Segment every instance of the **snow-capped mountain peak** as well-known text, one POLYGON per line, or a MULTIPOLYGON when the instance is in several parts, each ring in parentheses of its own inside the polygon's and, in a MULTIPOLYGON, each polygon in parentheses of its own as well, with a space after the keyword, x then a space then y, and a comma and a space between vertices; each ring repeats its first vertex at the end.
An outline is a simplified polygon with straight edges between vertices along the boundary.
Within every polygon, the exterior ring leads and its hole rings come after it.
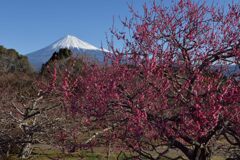
POLYGON ((67 48, 69 49, 74 48, 78 48, 92 50, 98 50, 100 49, 88 43, 81 40, 76 37, 71 35, 68 35, 64 37, 57 41, 52 44, 52 48, 54 49, 56 48, 58 49, 63 48, 67 48))
MULTIPOLYGON (((41 69, 42 65, 48 61, 54 52, 58 52, 61 48, 67 48, 71 50, 74 54, 88 56, 92 57, 102 62, 104 58, 104 55, 102 49, 100 49, 88 43, 83 41, 76 37, 71 35, 68 35, 54 42, 48 46, 42 49, 35 51, 31 53, 27 54, 29 60, 35 70, 38 71, 41 69)), ((104 49, 105 53, 106 52, 108 51, 104 49)))

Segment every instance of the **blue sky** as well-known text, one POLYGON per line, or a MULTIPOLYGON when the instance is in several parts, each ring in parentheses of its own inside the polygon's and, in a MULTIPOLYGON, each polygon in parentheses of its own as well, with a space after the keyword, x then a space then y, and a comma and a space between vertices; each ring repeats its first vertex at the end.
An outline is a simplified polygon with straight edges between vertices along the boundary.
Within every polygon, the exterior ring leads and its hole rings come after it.
MULTIPOLYGON (((119 17, 128 17, 130 16, 127 4, 132 4, 136 10, 141 11, 143 2, 149 2, 152 0, 0 0, 1 7, 0 12, 0 45, 3 45, 8 48, 14 48, 22 54, 25 54, 39 49, 68 34, 73 35, 98 47, 101 45, 101 41, 105 46, 106 42, 106 34, 113 23, 113 17, 115 17, 115 24, 116 28, 121 29, 122 27, 119 21, 119 17)), ((220 3, 224 5, 232 0, 219 0, 220 3)), ((168 4, 170 0, 164 0, 164 3, 168 4)), ((239 2, 239 0, 234 1, 239 2)))

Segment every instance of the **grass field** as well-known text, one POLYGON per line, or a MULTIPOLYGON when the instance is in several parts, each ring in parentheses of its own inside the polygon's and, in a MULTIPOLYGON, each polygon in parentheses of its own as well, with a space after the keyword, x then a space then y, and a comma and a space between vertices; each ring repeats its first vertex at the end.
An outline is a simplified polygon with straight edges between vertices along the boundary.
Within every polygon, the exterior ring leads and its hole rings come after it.
MULTIPOLYGON (((110 152, 109 156, 107 148, 102 147, 100 148, 94 148, 91 152, 90 148, 89 150, 83 150, 73 153, 63 153, 58 149, 45 145, 35 145, 33 150, 32 155, 29 159, 30 160, 73 160, 80 160, 78 159, 85 160, 103 160, 107 159, 109 160, 113 160, 117 159, 119 152, 110 152)), ((9 159, 7 160, 19 160, 16 155, 11 155, 9 159)), ((123 159, 121 157, 120 155, 120 159, 123 159)))
MULTIPOLYGON (((120 151, 112 151, 108 157, 108 149, 103 147, 95 148, 91 151, 92 150, 84 150, 73 153, 63 153, 58 149, 45 145, 35 145, 33 150, 32 155, 29 159, 30 160, 117 160, 118 154, 119 156, 120 151)), ((224 160, 227 158, 223 156, 214 156, 213 155, 212 160, 224 160)), ((5 160, 20 160, 16 155, 12 155, 7 159, 5 160)), ((120 153, 119 160, 124 160, 124 155, 120 153)), ((174 155, 176 153, 169 153, 174 155)), ((165 158, 161 159, 164 160, 165 160, 165 158)))

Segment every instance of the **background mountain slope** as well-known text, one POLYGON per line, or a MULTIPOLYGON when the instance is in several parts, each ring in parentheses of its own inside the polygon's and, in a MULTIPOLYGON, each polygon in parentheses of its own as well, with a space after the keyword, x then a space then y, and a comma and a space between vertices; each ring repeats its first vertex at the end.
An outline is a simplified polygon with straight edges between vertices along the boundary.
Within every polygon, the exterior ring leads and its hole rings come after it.
POLYGON ((32 72, 32 69, 27 57, 19 54, 16 50, 12 49, 8 49, 3 46, 0 46, 0 73, 10 73, 21 72, 28 73, 32 72))
POLYGON ((101 62, 102 62, 104 58, 104 54, 102 50, 88 43, 81 40, 74 36, 68 35, 64 37, 44 48, 31 53, 27 54, 27 56, 35 71, 40 71, 41 68, 43 64, 47 62, 50 59, 54 52, 58 52, 61 49, 66 48, 70 50, 71 50, 72 53, 78 55, 82 55, 91 57, 101 62))

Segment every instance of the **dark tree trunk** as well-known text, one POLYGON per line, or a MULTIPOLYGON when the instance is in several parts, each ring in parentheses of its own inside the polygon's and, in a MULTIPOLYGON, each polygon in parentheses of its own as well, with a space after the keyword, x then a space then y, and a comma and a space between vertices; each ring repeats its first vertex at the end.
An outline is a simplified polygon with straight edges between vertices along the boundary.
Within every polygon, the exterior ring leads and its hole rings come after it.
POLYGON ((211 158, 211 153, 208 148, 204 147, 198 147, 200 148, 196 148, 192 156, 191 160, 210 160, 211 158))

